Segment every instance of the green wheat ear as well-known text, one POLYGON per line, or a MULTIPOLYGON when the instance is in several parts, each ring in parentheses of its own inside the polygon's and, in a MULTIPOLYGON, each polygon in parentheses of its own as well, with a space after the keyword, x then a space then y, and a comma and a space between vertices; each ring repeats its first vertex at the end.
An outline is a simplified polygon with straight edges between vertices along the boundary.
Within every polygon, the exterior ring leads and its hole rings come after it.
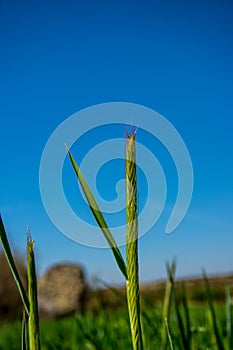
POLYGON ((126 253, 127 265, 128 279, 126 282, 127 299, 131 329, 132 336, 133 348, 135 350, 143 349, 142 334, 140 316, 140 298, 139 283, 138 260, 138 234, 137 201, 137 188, 136 165, 136 159, 135 142, 136 132, 131 135, 127 135, 125 167, 126 179, 126 221, 127 225, 126 236, 126 253))
POLYGON ((40 346, 39 325, 38 309, 37 286, 37 281, 35 264, 34 251, 34 242, 31 238, 30 232, 28 231, 27 253, 28 267, 28 290, 30 306, 29 321, 29 338, 30 350, 40 350, 40 346))

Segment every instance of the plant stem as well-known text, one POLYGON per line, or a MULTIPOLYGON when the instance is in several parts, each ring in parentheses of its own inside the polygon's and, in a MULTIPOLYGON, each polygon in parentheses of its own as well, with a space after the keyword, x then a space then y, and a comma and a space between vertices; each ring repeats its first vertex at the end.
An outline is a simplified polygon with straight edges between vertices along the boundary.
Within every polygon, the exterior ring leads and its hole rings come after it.
POLYGON ((143 348, 142 334, 140 316, 140 293, 139 288, 138 265, 138 231, 137 208, 137 190, 136 167, 135 137, 135 133, 134 132, 132 136, 127 135, 126 154, 125 168, 126 174, 126 221, 127 225, 126 238, 126 248, 127 270, 128 279, 126 282, 126 287, 128 307, 131 330, 132 340, 134 350, 142 350, 143 348))
POLYGON ((162 350, 166 350, 167 346, 168 338, 169 333, 168 333, 170 318, 170 314, 172 298, 172 285, 170 277, 169 278, 170 274, 175 275, 176 266, 176 262, 177 261, 173 260, 172 264, 167 263, 167 269, 168 277, 166 285, 164 301, 163 308, 162 330, 161 337, 161 341, 162 347, 161 345, 162 350))
POLYGON ((39 325, 38 309, 37 286, 37 281, 35 265, 34 252, 34 242, 31 238, 29 231, 28 232, 27 254, 28 262, 28 290, 30 306, 29 321, 29 336, 30 350, 40 350, 40 346, 39 325))
POLYGON ((205 283, 207 300, 209 308, 210 320, 212 324, 213 330, 215 336, 216 342, 216 344, 219 350, 224 350, 224 346, 222 340, 219 330, 217 322, 217 319, 215 311, 213 298, 207 275, 204 269, 202 273, 203 274, 203 278, 205 283))

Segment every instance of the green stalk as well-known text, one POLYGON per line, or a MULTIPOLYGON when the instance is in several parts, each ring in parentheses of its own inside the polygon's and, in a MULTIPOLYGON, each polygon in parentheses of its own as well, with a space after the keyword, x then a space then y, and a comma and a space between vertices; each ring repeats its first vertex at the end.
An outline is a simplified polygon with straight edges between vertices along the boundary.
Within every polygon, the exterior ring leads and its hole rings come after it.
POLYGON ((27 253, 28 265, 28 290, 30 306, 29 321, 29 338, 30 350, 40 350, 40 346, 39 325, 38 309, 37 286, 37 281, 35 264, 34 251, 34 242, 31 238, 30 233, 28 233, 27 253))
POLYGON ((163 316, 162 331, 161 336, 162 342, 161 340, 162 347, 160 347, 164 350, 167 348, 168 336, 168 329, 170 317, 170 313, 172 297, 172 285, 170 277, 169 277, 171 273, 174 278, 176 267, 176 261, 174 260, 170 266, 168 262, 166 266, 167 268, 168 277, 166 285, 164 301, 163 308, 163 316))
POLYGON ((13 258, 10 246, 7 237, 6 233, 1 216, 0 214, 0 240, 1 240, 4 252, 13 276, 18 288, 25 309, 28 315, 29 315, 29 303, 23 284, 21 280, 13 258))
POLYGON ((203 269, 203 278, 205 283, 207 300, 209 308, 210 318, 211 324, 212 322, 213 331, 215 336, 216 342, 216 344, 219 350, 224 350, 224 346, 222 342, 221 336, 219 330, 217 322, 217 319, 215 311, 213 298, 207 275, 205 271, 203 269))
POLYGON ((182 301, 184 309, 184 314, 186 326, 186 336, 189 349, 191 346, 191 335, 192 337, 191 328, 190 315, 189 310, 187 298, 187 291, 185 281, 183 281, 182 284, 182 301))
POLYGON ((168 339, 170 347, 171 350, 174 350, 174 348, 170 332, 169 327, 167 320, 167 318, 165 318, 165 324, 167 332, 168 339))
POLYGON ((179 305, 176 292, 174 280, 174 276, 172 274, 172 270, 168 271, 169 277, 171 283, 173 296, 175 311, 177 319, 179 331, 180 331, 181 339, 183 344, 183 348, 186 350, 189 350, 190 348, 190 344, 189 344, 185 333, 185 329, 181 314, 179 305))
POLYGON ((125 163, 126 179, 126 221, 127 225, 126 238, 126 248, 127 270, 128 279, 126 282, 126 287, 128 307, 131 330, 132 340, 134 350, 142 350, 143 348, 142 334, 140 316, 140 296, 139 287, 138 264, 138 230, 137 207, 137 190, 136 167, 135 137, 135 132, 132 136, 128 135, 126 147, 126 159, 125 163))
POLYGON ((232 316, 232 307, 231 298, 230 287, 227 287, 226 290, 226 322, 227 340, 227 345, 229 350, 233 348, 233 333, 232 316))

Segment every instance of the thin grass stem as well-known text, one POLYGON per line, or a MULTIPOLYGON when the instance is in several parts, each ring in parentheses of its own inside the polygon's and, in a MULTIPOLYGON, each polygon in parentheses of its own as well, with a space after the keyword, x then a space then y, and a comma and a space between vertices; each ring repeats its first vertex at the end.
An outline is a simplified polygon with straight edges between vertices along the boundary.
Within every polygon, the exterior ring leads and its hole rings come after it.
MULTIPOLYGON (((168 338, 167 325, 169 325, 170 314, 172 298, 172 286, 171 279, 167 277, 164 300, 163 309, 163 318, 161 334, 161 338, 162 350, 165 350, 167 347, 168 338)), ((174 259, 171 265, 171 267, 168 262, 167 265, 167 270, 169 274, 171 273, 173 277, 175 274, 176 266, 176 262, 174 259)))
POLYGON ((186 337, 189 349, 191 346, 191 340, 192 334, 191 329, 190 316, 188 304, 187 297, 187 291, 185 282, 183 280, 182 285, 182 302, 184 309, 184 314, 186 326, 186 337))
POLYGON ((181 338, 183 346, 183 347, 185 350, 189 350, 190 349, 190 345, 187 340, 186 334, 185 333, 185 329, 181 314, 177 297, 175 288, 174 279, 171 269, 168 271, 169 278, 172 286, 172 290, 174 303, 175 311, 177 319, 179 331, 180 331, 181 338))
POLYGON ((168 321, 166 317, 165 319, 165 325, 167 333, 167 335, 170 347, 171 350, 174 350, 174 348, 170 332, 169 327, 168 321))
POLYGON ((230 287, 227 287, 226 290, 226 322, 227 340, 227 346, 229 350, 233 349, 233 331, 232 312, 232 303, 231 298, 230 287))
POLYGON ((224 346, 221 339, 220 333, 218 327, 216 315, 214 305, 212 294, 209 283, 207 275, 204 269, 202 273, 203 274, 203 278, 205 283, 207 299, 208 304, 209 308, 210 317, 214 333, 216 341, 217 346, 219 350, 224 350, 224 346))

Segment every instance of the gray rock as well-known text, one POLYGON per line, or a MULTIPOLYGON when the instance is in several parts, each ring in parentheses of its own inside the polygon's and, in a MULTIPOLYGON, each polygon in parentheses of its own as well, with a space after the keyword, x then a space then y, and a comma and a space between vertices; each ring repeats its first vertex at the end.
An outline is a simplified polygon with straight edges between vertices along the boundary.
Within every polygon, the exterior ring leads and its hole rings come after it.
POLYGON ((87 292, 87 285, 83 269, 79 265, 73 264, 58 264, 47 270, 43 276, 38 279, 38 300, 40 316, 57 317, 77 312, 83 313, 85 309, 87 292))

